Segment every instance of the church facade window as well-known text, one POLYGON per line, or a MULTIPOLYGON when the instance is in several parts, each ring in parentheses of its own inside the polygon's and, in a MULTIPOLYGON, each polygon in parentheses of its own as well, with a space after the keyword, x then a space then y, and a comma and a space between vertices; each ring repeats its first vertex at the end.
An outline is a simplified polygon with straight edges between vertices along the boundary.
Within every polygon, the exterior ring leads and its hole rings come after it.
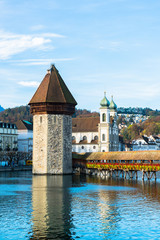
POLYGON ((87 137, 85 136, 83 136, 83 140, 87 140, 87 137))
POLYGON ((102 115, 102 122, 106 122, 106 114, 104 112, 102 115))
POLYGON ((107 140, 105 138, 105 134, 102 134, 102 141, 103 141, 107 140))
POLYGON ((94 138, 94 140, 98 140, 98 137, 97 134, 94 138))

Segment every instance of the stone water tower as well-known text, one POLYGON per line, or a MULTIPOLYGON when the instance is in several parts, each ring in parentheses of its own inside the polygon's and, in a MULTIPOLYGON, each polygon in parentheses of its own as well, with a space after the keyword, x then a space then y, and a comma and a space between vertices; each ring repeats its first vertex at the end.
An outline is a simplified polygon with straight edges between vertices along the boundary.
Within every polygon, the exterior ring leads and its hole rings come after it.
POLYGON ((55 66, 53 64, 49 71, 48 71, 40 85, 29 103, 30 107, 30 110, 33 115, 33 174, 70 174, 72 171, 72 115, 75 111, 75 106, 77 103, 68 89, 55 66))

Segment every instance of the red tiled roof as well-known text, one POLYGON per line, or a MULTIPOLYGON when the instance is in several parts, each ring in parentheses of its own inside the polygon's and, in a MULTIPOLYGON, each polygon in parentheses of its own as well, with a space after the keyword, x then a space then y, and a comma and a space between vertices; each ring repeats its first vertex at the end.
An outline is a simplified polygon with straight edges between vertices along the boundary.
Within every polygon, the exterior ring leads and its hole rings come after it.
POLYGON ((72 132, 98 132, 98 125, 100 122, 100 117, 91 117, 87 118, 73 118, 72 121, 72 132))
POLYGON ((20 130, 29 130, 33 131, 33 123, 23 120, 20 120, 16 122, 17 129, 20 130))
POLYGON ((52 66, 51 70, 45 76, 31 100, 30 99, 29 106, 30 104, 39 103, 54 103, 71 104, 76 105, 77 103, 70 92, 59 73, 55 66, 52 66))

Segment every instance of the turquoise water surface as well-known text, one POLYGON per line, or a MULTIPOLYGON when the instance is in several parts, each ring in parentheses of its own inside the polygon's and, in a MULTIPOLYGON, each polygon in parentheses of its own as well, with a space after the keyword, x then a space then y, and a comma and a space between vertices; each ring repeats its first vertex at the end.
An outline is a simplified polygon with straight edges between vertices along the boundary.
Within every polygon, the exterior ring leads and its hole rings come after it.
POLYGON ((156 239, 160 239, 160 183, 136 181, 135 180, 109 179, 103 180, 97 177, 81 176, 32 176, 32 173, 0 173, 0 240, 7 239, 67 239, 105 239, 109 240, 116 239, 156 239))

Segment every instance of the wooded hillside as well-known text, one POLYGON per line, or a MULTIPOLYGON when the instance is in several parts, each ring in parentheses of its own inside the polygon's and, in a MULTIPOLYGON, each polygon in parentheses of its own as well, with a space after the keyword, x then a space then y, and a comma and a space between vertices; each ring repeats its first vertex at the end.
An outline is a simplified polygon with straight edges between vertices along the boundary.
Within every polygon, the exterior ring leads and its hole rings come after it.
MULTIPOLYGON (((131 141, 145 134, 149 136, 150 135, 154 135, 160 134, 160 115, 156 116, 150 116, 150 118, 144 122, 143 123, 133 124, 123 129, 122 128, 121 134, 124 138, 125 141, 131 141)), ((30 110, 29 106, 19 106, 21 107, 11 108, 7 109, 1 112, 0 113, 0 121, 6 122, 15 123, 19 120, 26 120, 32 122, 33 118, 31 114, 30 115, 30 110)), ((76 109, 75 113, 73 117, 79 118, 84 117, 95 117, 99 116, 99 113, 90 111, 85 109, 76 109)))
MULTIPOLYGON (((30 107, 28 106, 22 106, 14 108, 9 108, 0 113, 0 121, 14 123, 18 121, 19 120, 26 120, 32 122, 33 120, 33 118, 31 114, 30 113, 30 107)), ((99 116, 99 113, 95 112, 92 112, 85 109, 76 109, 74 116, 73 114, 74 119, 76 117, 86 117, 99 116)))
POLYGON ((160 134, 160 114, 159 116, 153 117, 151 117, 147 120, 142 123, 129 125, 128 127, 123 129, 121 132, 122 135, 125 141, 131 141, 138 138, 142 135, 146 135, 148 136, 152 135, 156 135, 160 134))
POLYGON ((32 121, 32 115, 30 114, 30 110, 29 106, 22 106, 14 108, 9 108, 1 112, 0 113, 0 121, 14 123, 18 121, 19 120, 25 120, 33 122, 32 121))

